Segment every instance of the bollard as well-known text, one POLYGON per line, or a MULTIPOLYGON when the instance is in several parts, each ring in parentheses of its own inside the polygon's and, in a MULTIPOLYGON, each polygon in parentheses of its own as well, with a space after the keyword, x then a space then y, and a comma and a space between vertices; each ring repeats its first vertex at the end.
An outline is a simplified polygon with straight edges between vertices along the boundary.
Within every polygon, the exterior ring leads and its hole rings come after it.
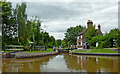
POLYGON ((69 54, 73 53, 71 52, 73 51, 69 50, 69 54))

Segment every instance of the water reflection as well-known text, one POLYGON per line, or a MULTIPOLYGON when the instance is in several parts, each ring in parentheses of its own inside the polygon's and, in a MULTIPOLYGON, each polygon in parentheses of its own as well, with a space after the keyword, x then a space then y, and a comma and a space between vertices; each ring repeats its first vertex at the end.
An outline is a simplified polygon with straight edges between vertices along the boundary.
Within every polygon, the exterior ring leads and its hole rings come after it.
POLYGON ((53 58, 51 57, 40 57, 42 58, 37 58, 31 59, 33 58, 29 59, 3 59, 3 64, 2 71, 5 72, 41 72, 40 66, 43 65, 47 64, 47 62, 48 62, 50 58, 53 58))
POLYGON ((27 59, 3 59, 3 60, 2 64, 3 62, 2 71, 5 72, 118 72, 118 57, 105 57, 101 56, 103 57, 97 56, 98 57, 92 56, 83 56, 77 55, 77 56, 65 54, 61 54, 59 55, 53 56, 43 57, 37 58, 31 59, 33 58, 27 59))
POLYGON ((0 74, 2 73, 2 53, 0 51, 0 74))
POLYGON ((100 56, 102 57, 98 56, 81 56, 79 55, 75 56, 71 56, 73 55, 69 56, 65 55, 65 57, 64 57, 66 61, 68 68, 73 69, 79 70, 83 72, 83 71, 88 72, 118 72, 118 64, 119 66, 118 61, 118 57, 108 57, 100 56))

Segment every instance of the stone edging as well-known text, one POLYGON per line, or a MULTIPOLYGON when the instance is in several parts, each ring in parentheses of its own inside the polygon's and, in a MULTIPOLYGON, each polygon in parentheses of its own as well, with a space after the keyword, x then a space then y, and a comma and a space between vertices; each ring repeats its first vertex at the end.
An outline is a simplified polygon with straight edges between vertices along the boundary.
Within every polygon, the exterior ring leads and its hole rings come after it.
POLYGON ((44 54, 40 54, 34 55, 36 54, 29 55, 25 55, 19 56, 21 55, 16 55, 15 58, 20 59, 25 58, 29 58, 40 57, 52 55, 57 55, 59 53, 55 52, 53 52, 51 53, 44 54))
POLYGON ((75 54, 82 55, 96 55, 109 56, 120 56, 119 52, 118 54, 110 53, 85 53, 75 52, 71 52, 71 54, 75 54))

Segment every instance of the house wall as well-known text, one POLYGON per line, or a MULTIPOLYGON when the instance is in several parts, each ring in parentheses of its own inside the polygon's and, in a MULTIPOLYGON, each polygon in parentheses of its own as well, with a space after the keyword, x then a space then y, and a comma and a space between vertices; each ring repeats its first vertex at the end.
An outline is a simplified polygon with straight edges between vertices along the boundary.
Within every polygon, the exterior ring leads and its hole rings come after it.
POLYGON ((83 41, 82 40, 83 36, 81 35, 77 37, 77 48, 82 48, 83 44, 83 41))
POLYGON ((77 39, 77 45, 81 45, 79 43, 81 40, 80 36, 78 36, 77 39))

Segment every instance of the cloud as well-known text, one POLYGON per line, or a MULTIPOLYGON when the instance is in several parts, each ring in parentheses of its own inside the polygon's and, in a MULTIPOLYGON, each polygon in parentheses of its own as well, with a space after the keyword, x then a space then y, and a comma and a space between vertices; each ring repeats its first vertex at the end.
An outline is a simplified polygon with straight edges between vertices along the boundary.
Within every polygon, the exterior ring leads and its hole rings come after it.
POLYGON ((6 1, 17 2, 24 2, 22 1, 27 2, 118 2, 120 0, 35 0, 37 1, 33 0, 8 0, 6 1))
POLYGON ((34 15, 35 16, 39 16, 43 19, 52 19, 65 18, 69 18, 71 14, 71 16, 73 16, 78 14, 80 13, 74 10, 68 9, 62 6, 66 5, 64 4, 66 3, 60 3, 62 4, 56 3, 52 3, 53 5, 49 4, 51 5, 47 4, 49 3, 38 3, 34 2, 36 3, 30 2, 28 2, 27 5, 27 10, 28 16, 32 17, 34 15), (60 5, 55 5, 53 4, 58 4, 60 5))
POLYGON ((64 33, 66 32, 67 28, 72 27, 76 27, 74 26, 81 24, 79 25, 86 26, 87 20, 92 20, 96 26, 96 29, 98 24, 101 24, 101 28, 102 32, 106 32, 105 31, 109 32, 110 30, 118 27, 118 5, 117 1, 119 0, 115 0, 117 2, 111 2, 114 0, 110 0, 111 1, 107 2, 109 0, 99 2, 95 1, 97 0, 92 0, 95 2, 92 2, 87 0, 80 2, 77 0, 75 0, 79 2, 73 2, 73 0, 70 1, 66 0, 69 2, 64 1, 58 2, 27 2, 27 13, 29 18, 32 18, 32 16, 39 16, 42 21, 42 28, 47 31, 48 31, 50 35, 52 35, 57 39, 63 39, 64 37, 64 33))

